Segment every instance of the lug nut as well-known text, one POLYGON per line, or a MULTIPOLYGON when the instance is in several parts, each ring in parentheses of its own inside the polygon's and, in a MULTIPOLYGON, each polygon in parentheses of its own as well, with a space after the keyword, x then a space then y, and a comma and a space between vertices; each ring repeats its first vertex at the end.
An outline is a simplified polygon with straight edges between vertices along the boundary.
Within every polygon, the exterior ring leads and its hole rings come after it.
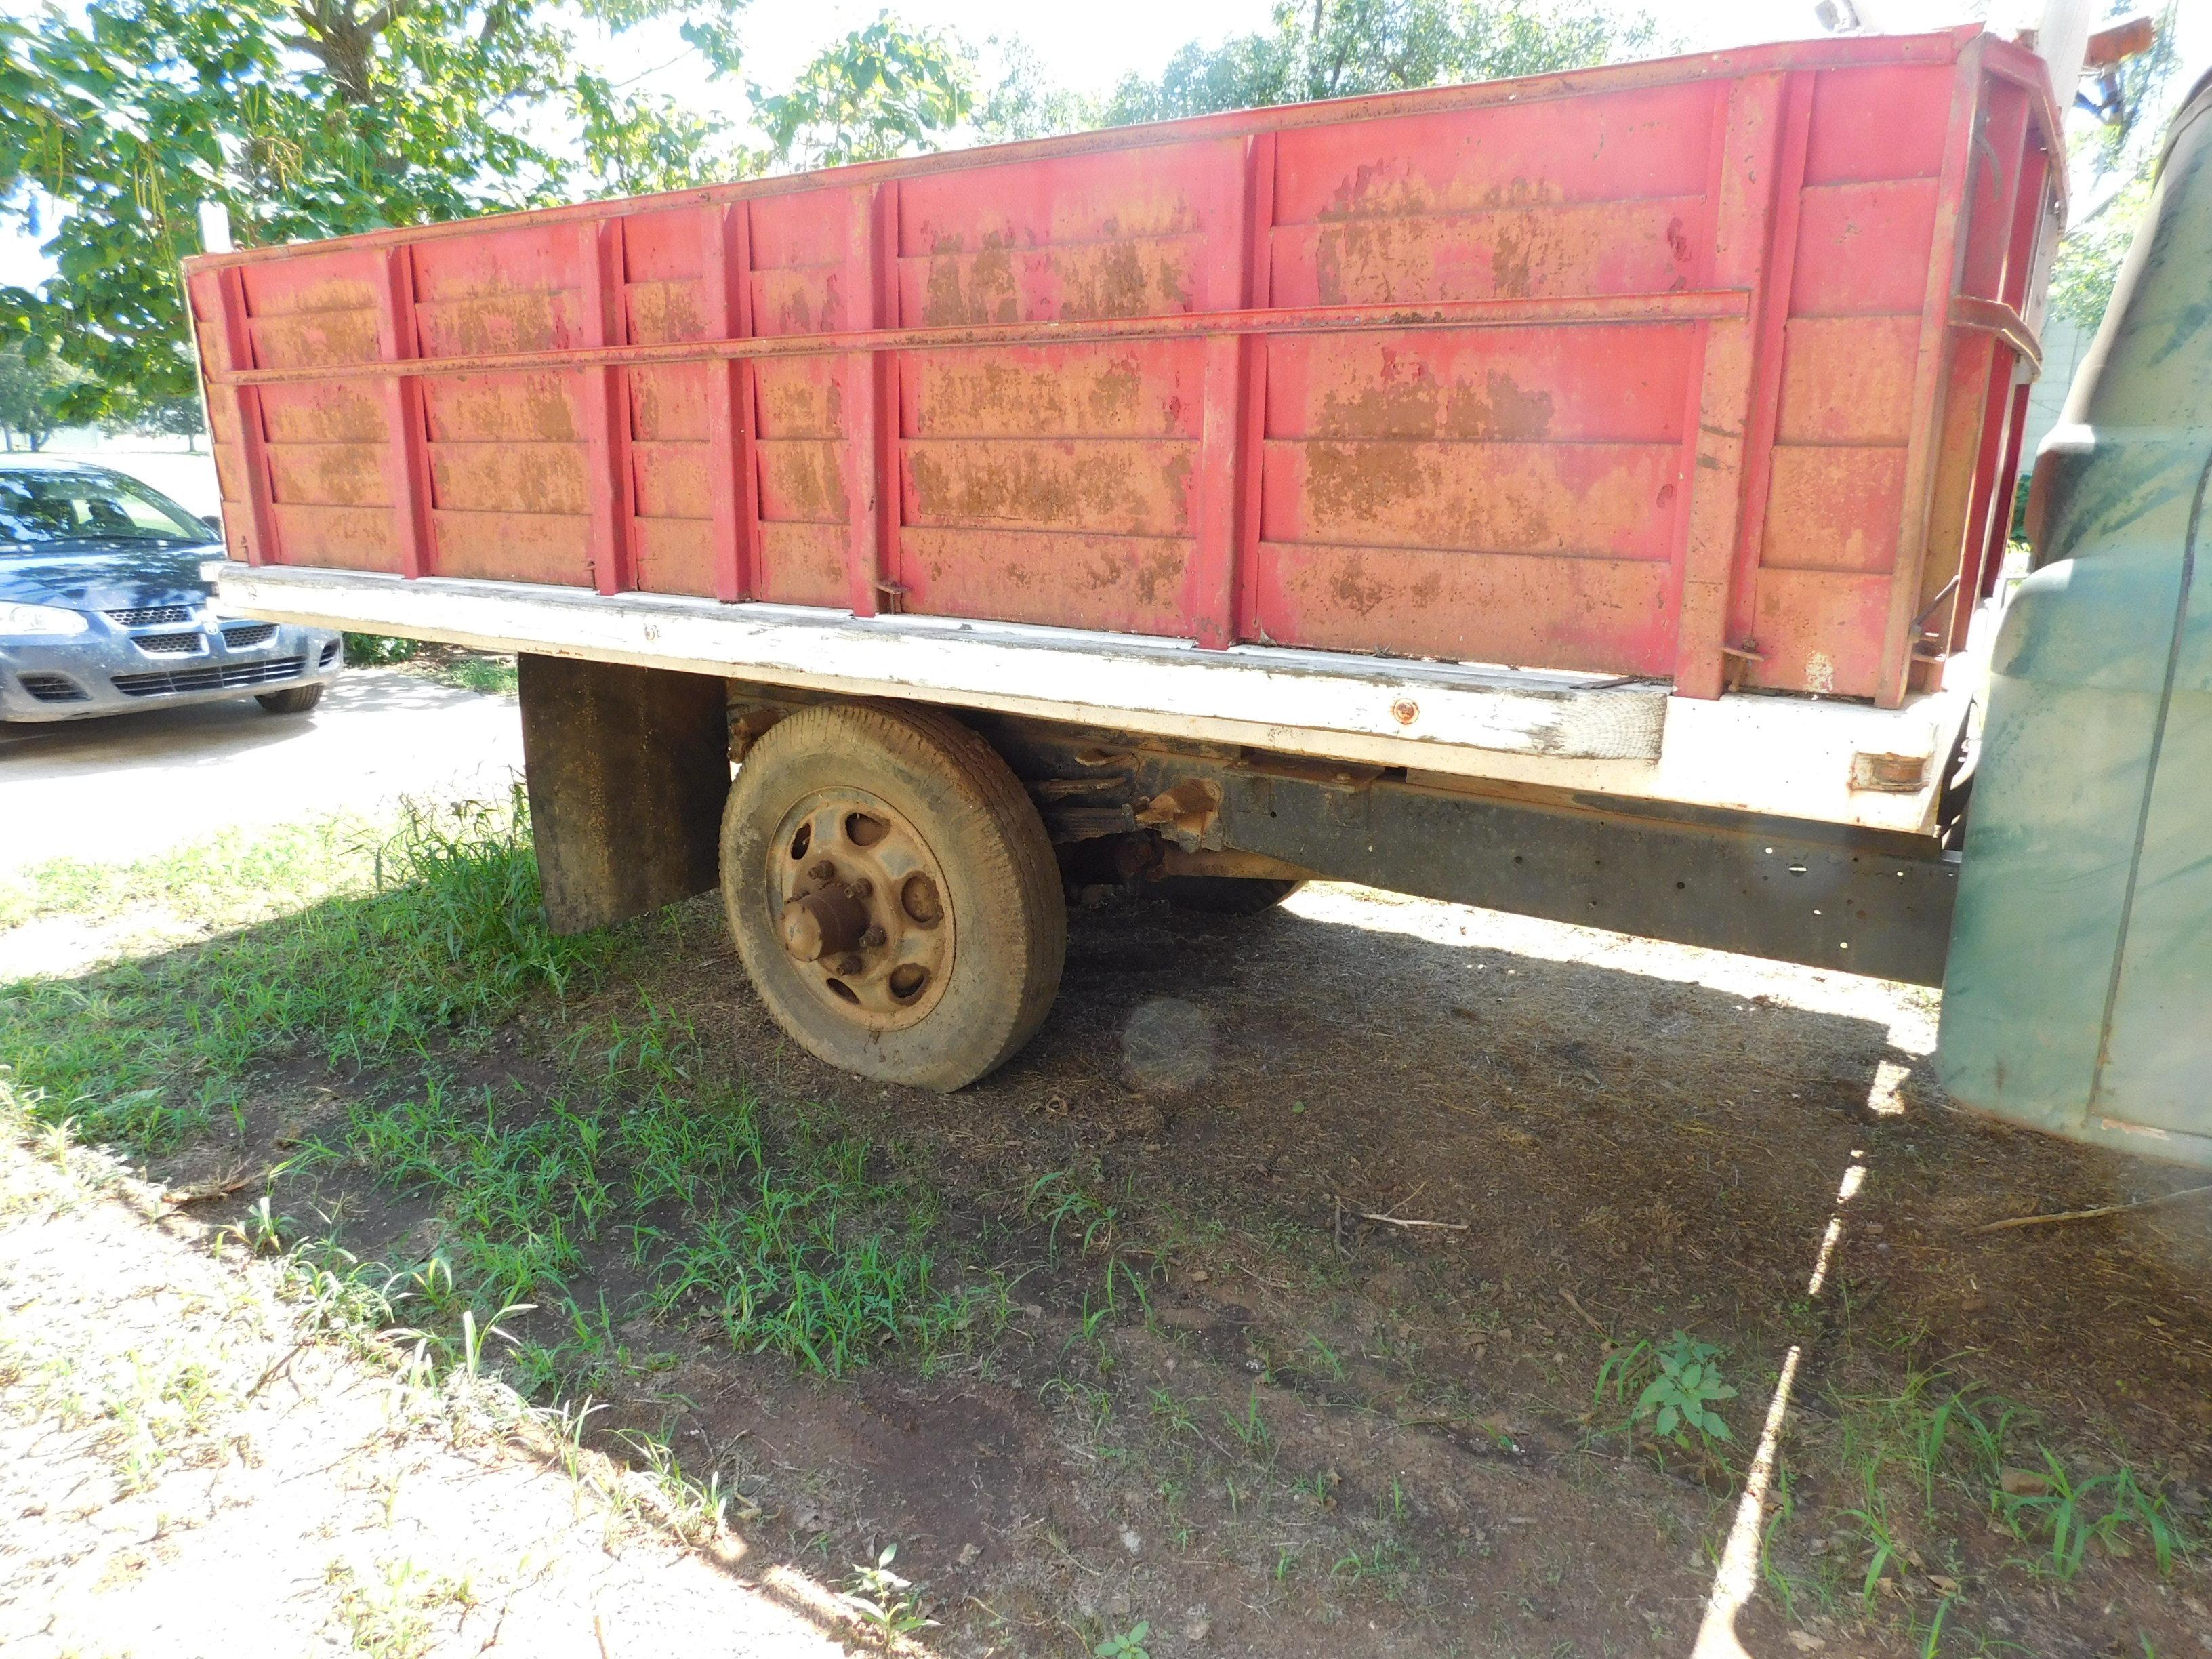
POLYGON ((848 976, 859 975, 866 966, 863 960, 857 953, 842 957, 836 965, 837 974, 848 976))
POLYGON ((872 892, 872 883, 864 877, 856 879, 847 887, 848 895, 856 899, 866 899, 872 892))
POLYGON ((887 941, 887 936, 881 926, 871 926, 861 936, 860 942, 862 947, 867 949, 881 948, 887 941))
POLYGON ((836 877, 836 872, 835 863, 828 860, 823 860, 811 867, 807 873, 815 880, 826 882, 836 877))

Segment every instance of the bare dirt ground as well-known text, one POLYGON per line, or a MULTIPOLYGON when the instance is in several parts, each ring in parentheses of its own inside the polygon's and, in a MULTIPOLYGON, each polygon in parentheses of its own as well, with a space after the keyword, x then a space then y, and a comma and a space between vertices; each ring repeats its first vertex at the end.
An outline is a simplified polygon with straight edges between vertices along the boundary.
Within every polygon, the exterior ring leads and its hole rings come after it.
MULTIPOLYGON (((733 1499, 708 1553, 685 1555, 669 1534, 626 1547, 614 1592, 594 1586, 560 1500, 536 1519, 500 1480, 524 1456, 429 1420, 371 1435, 377 1389, 325 1355, 270 1425, 269 1389, 230 1408, 246 1437, 319 1438, 337 1461, 280 1485, 284 1519, 221 1507, 246 1459, 182 1457, 143 1495, 79 1516, 56 1488, 121 1467, 39 1380, 114 1350, 116 1324, 165 1307, 252 1305, 258 1327, 221 1373, 235 1395, 284 1331, 238 1267, 183 1249, 115 1205, 34 1199, 51 1245, 10 1223, 9 1619, 26 1634, 43 1606, 83 1650, 183 1651, 146 1607, 189 1595, 155 1547, 176 1516, 209 1541, 337 1530, 281 1557, 316 1583, 243 1589, 211 1627, 292 1648, 362 1642, 344 1600, 470 1577, 466 1615, 447 1594, 410 1653, 477 1651, 505 1594, 573 1649, 605 1594, 637 1607, 738 1551, 726 1580, 849 1588, 850 1568, 892 1543, 930 1626, 902 1639, 939 1654, 1620 1655, 1656 1653, 2164 1655, 2212 1651, 2204 1534, 2212 1516, 2212 1207, 2192 1199, 2093 1221, 1982 1233, 1986 1222, 2177 1191, 2187 1175, 1978 1123, 1948 1109, 1930 1075, 1934 1000, 1925 993, 1340 888, 1313 887, 1262 919, 1224 923, 1128 902, 1078 915, 1062 999, 1033 1048, 983 1085, 950 1098, 878 1088, 825 1070, 779 1039, 748 990, 709 899, 639 926, 619 973, 556 1008, 534 1003, 482 1045, 428 1053, 422 1071, 301 1060, 271 1067, 234 1118, 151 1160, 144 1174, 175 1191, 254 1174, 196 1212, 250 1231, 262 1171, 313 1145, 361 1147, 365 1110, 420 1099, 433 1070, 508 1134, 554 1124, 576 1083, 654 1020, 696 1036, 685 1087, 744 1089, 774 1121, 830 1126, 927 1192, 941 1273, 998 1286, 1003 1322, 914 1360, 896 1345, 831 1378, 742 1342, 696 1303, 651 1297, 647 1227, 582 1240, 552 1302, 501 1324, 541 1356, 540 1397, 593 1395, 590 1443, 627 1456, 621 1431, 649 1437, 733 1499), (1734 1395, 1707 1394, 1729 1437, 1657 1439, 1638 1394, 1697 1341, 1734 1395), (444 1504, 516 1510, 465 1567, 444 1504), (377 1530, 385 1488, 429 1531, 393 1553, 377 1530), (1744 1504, 1768 1418, 1767 1480, 1744 1504), (537 1591, 520 1559, 562 1563, 537 1591)), ((271 1201, 357 1257, 405 1269, 455 1234, 458 1209, 361 1151, 285 1172, 271 1201)), ((860 1646, 860 1632, 825 1613, 810 1630, 860 1646)))
POLYGON ((658 1492, 536 1422, 496 1384, 424 1389, 318 1327, 311 1300, 149 1190, 56 1137, 10 1137, 0 1149, 0 1514, 7 1517, 0 1649, 26 1659, 52 1656, 369 1653, 830 1655, 842 1650, 821 1628, 840 1623, 833 1595, 793 1574, 749 1575, 740 1549, 689 1547, 658 1492))

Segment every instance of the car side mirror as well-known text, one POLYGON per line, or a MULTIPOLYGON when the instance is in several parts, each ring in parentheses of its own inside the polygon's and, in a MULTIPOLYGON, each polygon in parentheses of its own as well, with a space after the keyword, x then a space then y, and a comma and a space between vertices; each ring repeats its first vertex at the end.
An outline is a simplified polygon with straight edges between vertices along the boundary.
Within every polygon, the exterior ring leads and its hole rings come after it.
POLYGON ((202 522, 219 535, 222 534, 224 529, 223 521, 220 514, 208 514, 200 515, 202 522))

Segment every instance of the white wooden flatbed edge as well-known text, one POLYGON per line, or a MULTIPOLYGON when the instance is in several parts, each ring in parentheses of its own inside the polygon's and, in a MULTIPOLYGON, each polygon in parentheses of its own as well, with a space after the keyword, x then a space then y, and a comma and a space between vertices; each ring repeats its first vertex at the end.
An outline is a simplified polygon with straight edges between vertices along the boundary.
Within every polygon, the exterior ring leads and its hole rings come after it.
POLYGON ((1465 779, 1482 779, 1915 833, 1932 830, 1937 776, 1966 713, 1967 699, 1951 690, 1922 696, 1895 711, 1805 698, 1736 694, 1713 702, 1671 697, 1664 683, 1250 646, 1207 652, 1186 641, 907 615, 859 619, 846 611, 641 593, 614 596, 522 583, 236 564, 222 568, 219 598, 227 609, 269 619, 432 640, 490 651, 523 651, 689 671, 844 695, 898 697, 1465 779), (1859 756, 1926 757, 1925 781, 1908 790, 1854 787, 1859 756))

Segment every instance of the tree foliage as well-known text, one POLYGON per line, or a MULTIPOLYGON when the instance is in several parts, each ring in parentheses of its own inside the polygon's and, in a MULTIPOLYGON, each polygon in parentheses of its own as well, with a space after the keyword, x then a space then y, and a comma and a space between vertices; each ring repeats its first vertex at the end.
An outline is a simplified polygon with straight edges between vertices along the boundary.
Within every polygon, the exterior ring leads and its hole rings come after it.
POLYGON ((37 289, 0 289, 0 321, 37 356, 52 353, 88 371, 68 398, 71 418, 125 418, 136 401, 185 395, 195 387, 178 264, 196 246, 197 204, 223 204, 240 246, 320 237, 604 194, 630 194, 759 170, 787 161, 795 148, 812 160, 891 153, 960 119, 967 95, 944 43, 910 36, 887 17, 826 52, 779 112, 783 143, 762 149, 731 115, 635 88, 591 66, 579 52, 580 30, 645 40, 670 25, 714 77, 738 69, 740 0, 91 0, 79 11, 54 4, 32 16, 0 18, 0 215, 40 234, 58 272, 37 289))
POLYGON ((875 23, 847 37, 815 58, 788 91, 772 94, 756 86, 752 94, 776 164, 817 167, 889 158, 951 131, 971 112, 970 58, 957 40, 937 31, 909 33, 885 14, 875 23))
MULTIPOLYGON (((2051 270, 2050 300, 2052 311, 2092 331, 2100 325, 2149 197, 2167 120, 2172 111, 2179 59, 2176 7, 2170 3, 2158 20, 2153 46, 2113 70, 2099 88, 2099 120, 2085 139, 2075 134, 2075 153, 2086 162, 2088 201, 2076 201, 2073 219, 2062 239, 2051 270)), ((2114 17, 2134 9, 2133 4, 2112 4, 2114 17)))
POLYGON ((61 412, 66 393, 82 377, 56 359, 29 357, 19 344, 0 349, 0 434, 8 450, 15 450, 19 437, 30 450, 38 451, 64 422, 61 412))
POLYGON ((2151 180, 2147 161, 2142 174, 2112 193, 2088 216, 2069 227, 2062 239, 2051 270, 2049 300, 2051 311, 2092 331, 2100 325, 2116 284, 2118 275, 2151 197, 2151 180))
POLYGON ((1103 100, 1051 86, 1018 41, 1000 48, 1006 71, 978 102, 976 57, 952 33, 908 29, 889 13, 825 48, 787 88, 684 101, 640 88, 653 70, 617 79, 582 35, 597 30, 641 53, 675 40, 716 84, 737 87, 741 0, 49 0, 41 11, 0 17, 0 216, 39 235, 57 273, 37 288, 0 289, 0 330, 32 361, 57 357, 85 372, 55 393, 67 419, 127 423, 197 392, 178 264, 195 249, 198 204, 222 204, 240 246, 265 245, 777 170, 882 158, 973 134, 1000 139, 1253 106, 1579 66, 1650 49, 1649 19, 1613 15, 1598 0, 1301 0, 1279 7, 1269 28, 1212 46, 1186 46, 1156 81, 1129 77, 1103 100))
POLYGON ((198 450, 198 439, 205 434, 206 427, 201 398, 195 394, 140 399, 123 423, 123 429, 146 435, 185 437, 189 450, 198 450))
POLYGON ((1044 88, 1017 55, 1011 58, 1006 83, 985 101, 979 124, 1007 137, 1029 137, 1082 126, 1161 120, 1221 111, 1563 70, 1647 54, 1656 48, 1656 28, 1648 15, 1607 8, 1601 0, 1282 0, 1267 29, 1231 37, 1215 47, 1192 42, 1176 52, 1158 79, 1128 76, 1103 102, 1091 106, 1044 88))

